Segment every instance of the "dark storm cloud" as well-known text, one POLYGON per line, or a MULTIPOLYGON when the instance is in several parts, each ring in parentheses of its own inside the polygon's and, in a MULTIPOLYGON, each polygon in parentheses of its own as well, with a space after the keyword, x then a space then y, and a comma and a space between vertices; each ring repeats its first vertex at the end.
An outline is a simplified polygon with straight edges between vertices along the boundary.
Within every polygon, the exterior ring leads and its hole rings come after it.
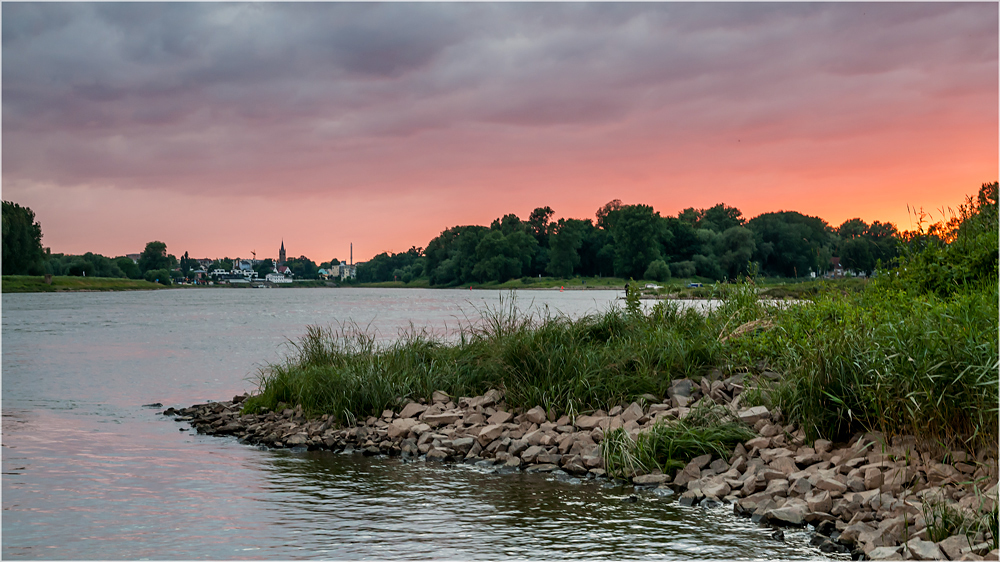
MULTIPOLYGON (((347 171, 400 159, 398 151, 445 151, 431 142, 407 141, 433 132, 511 139, 511 131, 526 131, 518 144, 544 150, 544 141, 566 146, 566 128, 612 127, 632 137, 682 143, 750 129, 771 140, 810 134, 851 135, 876 127, 924 117, 940 96, 996 96, 997 4, 386 4, 4 3, 3 8, 3 118, 5 179, 71 184, 128 179, 128 185, 161 185, 164 177, 245 175, 324 167, 347 171)), ((517 149, 480 142, 465 149, 502 152, 517 149)), ((227 190, 227 181, 214 181, 212 189, 227 190)))

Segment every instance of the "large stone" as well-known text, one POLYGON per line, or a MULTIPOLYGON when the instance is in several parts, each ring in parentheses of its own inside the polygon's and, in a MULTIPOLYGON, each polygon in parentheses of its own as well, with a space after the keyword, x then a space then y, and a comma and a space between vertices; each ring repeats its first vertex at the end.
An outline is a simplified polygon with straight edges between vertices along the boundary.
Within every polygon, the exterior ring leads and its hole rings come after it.
POLYGON ((411 402, 406 404, 399 414, 398 418, 413 418, 418 416, 429 408, 425 405, 415 402, 411 402))
POLYGON ((535 424, 539 424, 545 423, 547 418, 545 410, 540 407, 536 406, 525 413, 525 419, 530 422, 535 424))
POLYGON ((829 513, 832 508, 832 499, 828 491, 822 490, 813 490, 805 495, 805 500, 810 511, 829 513))
POLYGON ((632 479, 633 484, 644 486, 653 486, 669 482, 670 480, 670 476, 665 474, 648 474, 644 475, 636 476, 632 479))
POLYGON ((504 411, 499 411, 489 417, 486 423, 492 425, 500 425, 508 422, 514 417, 511 413, 504 411))
POLYGON ((425 423, 419 423, 410 428, 411 433, 419 436, 431 431, 431 426, 425 423))
POLYGON ((444 404, 450 401, 451 399, 449 395, 442 391, 438 390, 433 392, 432 397, 432 401, 437 404, 444 404))
POLYGON ((864 470, 864 486, 866 490, 870 490, 879 489, 883 483, 883 475, 881 469, 874 467, 870 467, 864 470))
POLYGON ((468 453, 476 442, 476 439, 469 437, 464 437, 456 439, 452 442, 452 447, 461 453, 464 454, 468 453))
POLYGON ((545 454, 545 448, 537 445, 535 445, 527 448, 521 455, 522 460, 527 463, 531 463, 535 461, 536 457, 540 454, 545 454))
POLYGON ((496 439, 500 437, 503 431, 503 427, 500 425, 488 425, 481 429, 478 435, 477 439, 480 444, 485 447, 496 439))
POLYGON ((530 473, 551 472, 559 469, 559 466, 556 464, 547 463, 543 464, 539 464, 531 466, 525 469, 525 473, 530 473))
POLYGON ((708 497, 713 497, 717 499, 723 498, 730 493, 731 489, 729 485, 724 481, 712 481, 705 484, 701 487, 702 492, 708 497))
POLYGON ((518 439, 514 439, 508 447, 508 453, 514 456, 520 456, 530 445, 526 439, 522 438, 518 439))
POLYGON ((423 422, 433 427, 438 427, 453 424, 462 418, 462 414, 458 413, 448 412, 447 413, 433 414, 425 414, 421 416, 423 422))
POLYGON ((842 493, 846 492, 847 486, 836 479, 830 478, 819 478, 814 487, 824 490, 842 493))
POLYGON ((781 507, 768 510, 765 514, 766 519, 772 522, 785 525, 796 526, 803 526, 805 523, 805 518, 809 511, 805 501, 789 499, 781 507))
POLYGON ((562 459, 563 455, 550 453, 542 453, 537 455, 534 462, 541 464, 554 464, 559 465, 562 459))
POLYGON ((808 478, 798 478, 791 481, 789 488, 789 493, 793 495, 804 496, 813 489, 811 484, 808 480, 808 478))
POLYGON ((602 426, 602 422, 606 423, 607 417, 601 416, 582 415, 577 417, 575 421, 576 426, 582 429, 593 429, 602 426))
POLYGON ((866 554, 867 559, 872 560, 902 560, 903 558, 901 552, 902 547, 897 546, 893 547, 889 546, 882 546, 875 548, 866 554))
POLYGON ((411 417, 401 418, 403 417, 392 420, 387 429, 387 434, 390 439, 395 439, 399 437, 404 437, 409 433, 412 428, 420 423, 419 421, 411 417))
POLYGON ((638 420, 644 416, 643 408, 637 403, 633 401, 625 411, 621 413, 622 421, 626 423, 630 421, 638 420))
POLYGON ((431 449, 427 452, 426 457, 428 461, 442 461, 446 460, 449 456, 447 452, 441 449, 431 449))
POLYGON ((954 535, 936 543, 942 552, 951 560, 958 560, 966 552, 971 551, 971 547, 970 542, 967 536, 963 534, 954 535))
POLYGON ((786 457, 780 457, 775 459, 769 463, 771 467, 782 472, 787 476, 788 476, 799 471, 795 461, 790 457, 784 456, 786 457))
POLYGON ((741 420, 749 425, 754 425, 758 420, 767 419, 771 416, 766 406, 757 406, 742 411, 738 414, 741 420))
POLYGON ((690 397, 692 395, 693 385, 691 380, 687 379, 681 379, 679 380, 674 380, 668 392, 668 396, 672 398, 678 396, 690 397))
POLYGON ((917 538, 912 538, 904 545, 913 558, 917 560, 944 560, 944 555, 935 543, 917 538))

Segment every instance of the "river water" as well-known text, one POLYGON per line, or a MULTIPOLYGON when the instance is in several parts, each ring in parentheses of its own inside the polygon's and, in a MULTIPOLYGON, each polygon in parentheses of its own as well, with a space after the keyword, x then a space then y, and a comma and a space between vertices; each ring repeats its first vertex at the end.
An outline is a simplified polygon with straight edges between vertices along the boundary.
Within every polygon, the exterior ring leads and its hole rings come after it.
MULTIPOLYGON (((823 559, 803 531, 786 531, 784 543, 769 539, 770 531, 733 516, 731 507, 708 509, 680 507, 674 498, 546 475, 494 474, 483 468, 311 452, 270 451, 239 444, 235 439, 199 436, 159 413, 164 408, 227 398, 255 388, 254 372, 266 363, 280 360, 308 325, 356 325, 387 341, 403 330, 424 328, 444 337, 477 318, 484 308, 508 306, 511 295, 488 291, 361 289, 180 289, 149 292, 4 294, 2 300, 2 558, 59 559, 580 559, 632 558, 689 559, 823 559), (163 408, 143 406, 158 401, 163 408)), ((604 310, 621 295, 613 291, 519 291, 515 300, 518 308, 577 316, 604 310)))

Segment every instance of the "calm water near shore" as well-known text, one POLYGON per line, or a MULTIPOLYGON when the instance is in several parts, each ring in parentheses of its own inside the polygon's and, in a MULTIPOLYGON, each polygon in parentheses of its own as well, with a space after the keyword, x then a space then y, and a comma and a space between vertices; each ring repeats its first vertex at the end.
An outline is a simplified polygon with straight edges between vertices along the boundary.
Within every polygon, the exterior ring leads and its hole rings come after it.
MULTIPOLYGON (((228 398, 255 388, 252 379, 257 367, 279 359, 310 324, 352 323, 388 341, 411 326, 445 336, 476 318, 485 306, 498 306, 507 293, 451 290, 338 289, 276 289, 268 290, 172 290, 145 292, 2 295, 3 558, 64 559, 232 559, 236 558, 445 559, 661 558, 666 559, 823 559, 803 531, 786 531, 784 543, 769 539, 770 531, 733 517, 731 506, 710 510, 680 507, 673 498, 637 492, 638 502, 624 502, 634 491, 591 482, 565 481, 549 475, 493 474, 482 468, 319 453, 259 450, 226 438, 205 437, 178 429, 186 426, 158 414, 164 408, 228 398), (142 406, 162 402, 162 409, 142 406)), ((611 291, 520 291, 516 305, 577 316, 603 310, 622 293, 611 291)))

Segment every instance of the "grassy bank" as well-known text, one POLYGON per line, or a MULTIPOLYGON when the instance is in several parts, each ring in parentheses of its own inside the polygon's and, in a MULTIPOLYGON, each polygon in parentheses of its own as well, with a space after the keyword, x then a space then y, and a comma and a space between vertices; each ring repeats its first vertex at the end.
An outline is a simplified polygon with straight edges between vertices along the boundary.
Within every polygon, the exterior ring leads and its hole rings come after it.
POLYGON ((537 405, 571 415, 630 402, 647 393, 662 398, 673 379, 702 376, 718 368, 723 374, 775 370, 784 377, 746 399, 778 407, 814 437, 842 438, 858 430, 883 430, 888 436, 905 433, 962 444, 997 442, 997 286, 995 282, 948 297, 915 294, 874 282, 861 291, 824 291, 803 305, 775 306, 759 298, 756 286, 747 282, 725 287, 721 306, 703 315, 662 300, 646 315, 634 307, 616 308, 577 320, 519 312, 511 300, 484 312, 481 324, 465 327, 458 344, 447 344, 417 332, 391 345, 377 346, 371 336, 351 326, 334 331, 311 327, 288 362, 266 368, 260 374, 260 395, 249 402, 248 408, 275 407, 281 402, 300 404, 309 412, 330 414, 345 422, 377 414, 407 398, 429 398, 435 389, 456 396, 474 396, 492 388, 504 389, 508 405, 527 408, 537 405))
POLYGON ((9 293, 82 291, 105 291, 150 290, 167 288, 160 284, 146 281, 120 278, 57 276, 52 277, 51 284, 46 284, 43 276, 13 276, 3 275, 2 280, 2 293, 9 293))

